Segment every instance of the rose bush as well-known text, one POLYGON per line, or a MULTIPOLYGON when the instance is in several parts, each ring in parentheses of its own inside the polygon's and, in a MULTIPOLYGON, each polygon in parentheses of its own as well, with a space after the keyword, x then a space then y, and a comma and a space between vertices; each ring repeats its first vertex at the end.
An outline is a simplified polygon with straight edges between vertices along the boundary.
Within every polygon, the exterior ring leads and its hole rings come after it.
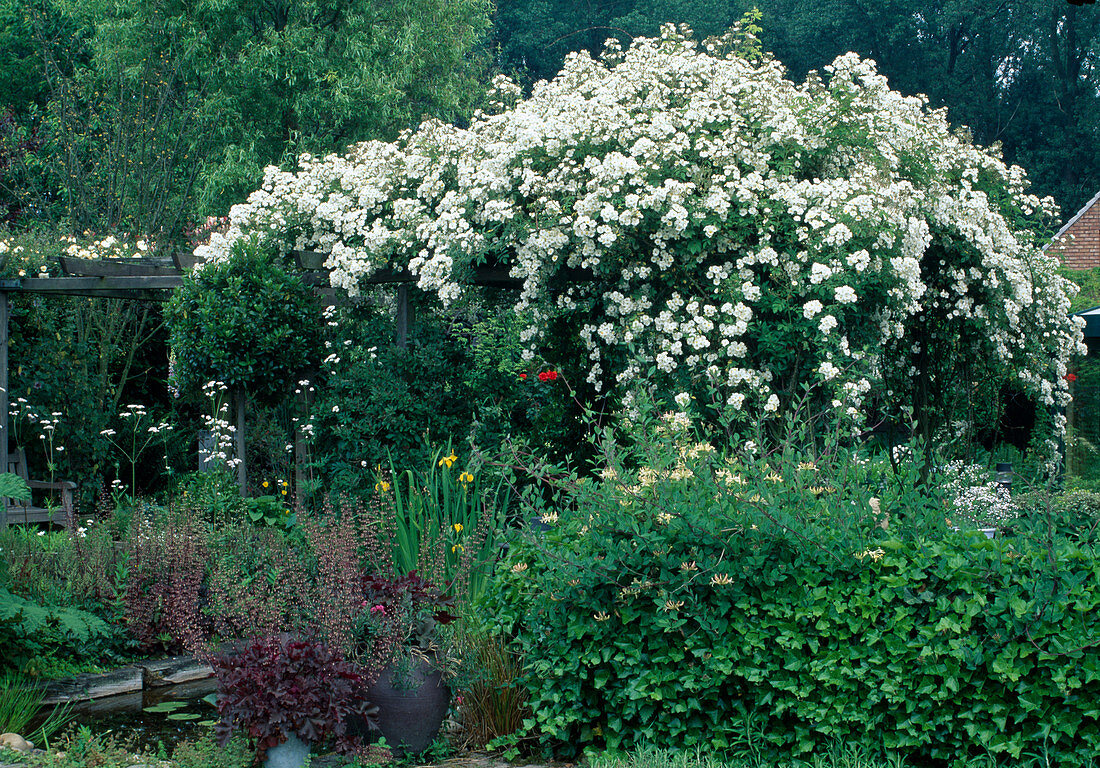
MULTIPOLYGON (((495 81, 496 112, 479 113, 467 129, 429 120, 394 143, 368 142, 322 159, 303 155, 298 173, 268 169, 262 188, 231 211, 231 227, 197 252, 218 262, 241 237, 260 236, 287 248, 325 251, 333 284, 356 294, 364 278, 383 268, 409 269, 419 287, 450 303, 464 293, 472 267, 504 264, 523 285, 515 306, 531 354, 572 334, 590 394, 613 392, 630 411, 636 385, 654 388, 666 397, 684 392, 729 412, 734 424, 788 412, 808 387, 819 403, 858 428, 873 406, 912 418, 930 442, 947 423, 962 374, 1012 383, 1051 413, 1066 401, 1066 358, 1080 347, 1080 333, 1066 314, 1068 284, 1037 246, 1039 232, 1054 212, 1053 202, 1029 195, 1026 174, 951 129, 943 111, 930 111, 925 100, 891 91, 873 63, 847 53, 800 85, 784 79, 781 64, 767 56, 740 57, 736 34, 698 44, 669 26, 659 39, 638 39, 624 52, 611 43, 602 60, 575 53, 554 81, 537 83, 529 98, 504 77, 495 81)), ((1050 416, 1052 439, 1065 425, 1060 416, 1050 416)))

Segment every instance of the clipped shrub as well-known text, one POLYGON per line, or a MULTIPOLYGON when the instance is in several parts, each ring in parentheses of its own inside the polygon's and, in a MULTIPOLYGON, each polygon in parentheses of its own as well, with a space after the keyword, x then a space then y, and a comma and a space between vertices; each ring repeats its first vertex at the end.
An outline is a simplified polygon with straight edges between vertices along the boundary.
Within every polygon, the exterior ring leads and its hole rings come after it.
POLYGON ((606 466, 600 481, 559 475, 559 496, 542 507, 543 533, 528 531, 515 537, 491 587, 489 624, 526 662, 524 679, 533 713, 526 732, 547 748, 569 752, 581 744, 631 749, 648 743, 698 747, 731 755, 817 752, 836 740, 877 752, 896 749, 916 760, 962 765, 970 757, 1046 754, 1052 765, 1080 765, 1100 750, 1100 563, 1094 551, 1063 541, 1042 548, 1023 538, 989 541, 976 532, 951 532, 943 525, 943 503, 933 498, 921 527, 900 524, 921 501, 901 495, 889 503, 867 494, 867 474, 852 473, 842 483, 836 472, 859 463, 795 454, 731 463, 706 446, 682 441, 663 464, 644 458, 606 466))
POLYGON ((182 287, 172 297, 165 310, 174 358, 172 377, 179 390, 198 393, 203 384, 216 379, 231 388, 276 401, 289 393, 303 372, 320 361, 320 313, 313 291, 297 276, 286 272, 272 249, 244 239, 234 246, 230 258, 217 264, 204 265, 187 276, 182 287))

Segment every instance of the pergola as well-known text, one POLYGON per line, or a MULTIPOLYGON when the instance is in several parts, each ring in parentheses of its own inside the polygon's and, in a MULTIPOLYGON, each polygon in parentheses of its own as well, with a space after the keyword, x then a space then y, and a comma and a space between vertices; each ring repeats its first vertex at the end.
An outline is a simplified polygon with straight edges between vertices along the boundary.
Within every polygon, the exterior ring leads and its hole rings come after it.
MULTIPOLYGON (((194 258, 182 255, 98 260, 58 257, 62 276, 32 277, 0 281, 0 446, 5 457, 9 448, 9 295, 72 296, 139 301, 165 301, 182 285, 185 273, 195 266, 194 258)), ((404 271, 383 270, 362 281, 364 285, 393 285, 397 287, 396 321, 396 346, 406 348, 409 334, 408 284, 416 281, 412 275, 404 271)), ((346 297, 329 285, 328 271, 324 268, 325 254, 312 251, 294 251, 291 255, 303 272, 304 281, 313 287, 324 306, 333 306, 346 297)), ((515 289, 522 286, 522 281, 509 276, 507 267, 481 267, 476 270, 470 282, 474 285, 515 289)), ((243 428, 243 401, 238 403, 238 421, 243 428)), ((238 441, 238 456, 243 459, 243 442, 238 441)), ((243 469, 239 479, 244 485, 243 469)))

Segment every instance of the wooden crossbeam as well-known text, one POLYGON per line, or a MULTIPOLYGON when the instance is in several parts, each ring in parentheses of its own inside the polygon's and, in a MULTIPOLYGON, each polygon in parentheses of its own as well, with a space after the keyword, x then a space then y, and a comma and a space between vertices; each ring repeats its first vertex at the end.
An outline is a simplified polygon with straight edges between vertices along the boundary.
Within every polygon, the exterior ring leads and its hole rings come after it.
POLYGON ((63 256, 59 256, 58 260, 63 273, 68 276, 120 277, 127 276, 181 276, 181 270, 169 259, 83 259, 63 256))

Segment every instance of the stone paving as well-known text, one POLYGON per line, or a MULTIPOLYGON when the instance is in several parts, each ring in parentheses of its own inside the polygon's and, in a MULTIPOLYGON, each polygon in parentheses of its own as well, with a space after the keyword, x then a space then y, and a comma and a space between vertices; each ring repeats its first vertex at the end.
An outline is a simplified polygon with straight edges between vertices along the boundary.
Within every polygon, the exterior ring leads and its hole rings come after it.
MULTIPOLYGON (((510 763, 489 754, 474 752, 446 759, 436 763, 414 765, 410 768, 576 768, 574 763, 536 763, 524 762, 510 763)), ((341 768, 348 763, 348 758, 337 755, 323 755, 315 757, 311 760, 311 768, 341 768)), ((0 749, 0 768, 27 768, 28 762, 25 758, 20 762, 13 762, 7 758, 16 756, 12 752, 0 749)), ((136 762, 126 768, 160 768, 160 762, 148 763, 136 762)), ((35 749, 28 755, 32 758, 42 758, 45 754, 44 750, 35 749)))

